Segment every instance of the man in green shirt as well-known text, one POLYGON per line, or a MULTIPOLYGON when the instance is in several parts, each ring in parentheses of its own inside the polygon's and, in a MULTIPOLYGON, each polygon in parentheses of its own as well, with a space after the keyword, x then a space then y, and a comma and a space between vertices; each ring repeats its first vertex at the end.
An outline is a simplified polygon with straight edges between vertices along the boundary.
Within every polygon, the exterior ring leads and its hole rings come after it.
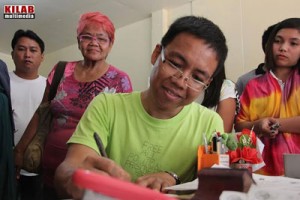
POLYGON ((190 181, 196 177, 197 150, 198 146, 203 144, 203 133, 209 141, 214 130, 224 132, 223 123, 219 115, 198 104, 193 102, 207 87, 215 87, 212 83, 214 77, 223 68, 227 53, 226 40, 221 30, 213 22, 201 17, 188 16, 176 19, 162 39, 161 44, 156 45, 151 58, 151 62, 154 66, 151 74, 150 87, 145 91, 128 94, 102 94, 96 97, 90 104, 78 125, 76 131, 68 142, 69 150, 65 160, 57 169, 55 178, 59 193, 71 196, 77 197, 71 180, 73 172, 79 168, 95 170, 102 174, 106 174, 121 180, 132 181, 139 185, 160 191, 165 187, 177 184, 181 180, 185 182, 190 181), (101 157, 94 136, 95 131, 102 140, 108 158, 101 157))

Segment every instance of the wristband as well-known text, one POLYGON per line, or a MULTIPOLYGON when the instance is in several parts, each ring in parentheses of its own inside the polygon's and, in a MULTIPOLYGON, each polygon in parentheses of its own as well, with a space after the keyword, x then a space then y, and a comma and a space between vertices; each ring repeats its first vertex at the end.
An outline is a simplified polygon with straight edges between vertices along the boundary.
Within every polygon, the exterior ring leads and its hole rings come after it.
POLYGON ((176 186, 177 185, 181 183, 181 181, 177 174, 174 173, 170 171, 163 171, 168 174, 174 178, 176 182, 176 186))

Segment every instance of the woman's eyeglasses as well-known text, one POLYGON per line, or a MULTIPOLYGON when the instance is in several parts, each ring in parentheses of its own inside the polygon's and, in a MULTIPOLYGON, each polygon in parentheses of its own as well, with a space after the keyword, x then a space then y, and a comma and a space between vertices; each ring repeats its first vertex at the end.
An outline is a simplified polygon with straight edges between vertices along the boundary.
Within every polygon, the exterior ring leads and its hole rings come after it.
POLYGON ((95 40, 98 44, 103 45, 104 45, 108 44, 110 40, 109 39, 109 38, 102 36, 94 36, 86 34, 82 34, 84 35, 79 35, 79 41, 82 42, 89 42, 89 43, 95 40))

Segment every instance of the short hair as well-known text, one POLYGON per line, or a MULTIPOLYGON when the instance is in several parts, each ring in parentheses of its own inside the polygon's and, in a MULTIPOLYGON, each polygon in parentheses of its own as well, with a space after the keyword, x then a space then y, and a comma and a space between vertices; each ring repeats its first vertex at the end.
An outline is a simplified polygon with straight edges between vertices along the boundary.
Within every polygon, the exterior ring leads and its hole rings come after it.
POLYGON ((228 50, 226 43, 226 39, 223 33, 218 26, 211 21, 203 17, 191 16, 187 16, 176 19, 171 25, 169 29, 164 36, 161 41, 162 46, 166 46, 171 43, 174 38, 181 33, 188 33, 200 39, 202 39, 215 51, 217 55, 218 63, 217 68, 212 76, 213 80, 211 81, 210 85, 205 91, 205 95, 202 104, 207 107, 213 107, 218 103, 220 94, 221 87, 224 79, 226 78, 225 73, 225 61, 227 56, 228 50))
POLYGON ((78 23, 77 30, 77 36, 79 36, 85 27, 86 26, 90 24, 96 24, 103 27, 103 28, 107 33, 111 42, 114 43, 115 35, 115 28, 111 20, 105 15, 99 12, 89 12, 81 15, 78 23))
POLYGON ((174 38, 181 33, 187 33, 191 34, 200 39, 202 39, 216 52, 218 61, 218 65, 216 70, 213 75, 214 76, 219 73, 224 66, 225 61, 227 56, 228 50, 226 43, 226 39, 224 35, 218 26, 211 21, 203 17, 191 16, 185 16, 180 18, 179 18, 173 22, 166 33, 163 37, 161 41, 162 46, 166 46, 171 43, 174 38))
POLYGON ((20 38, 25 37, 29 38, 37 42, 41 50, 41 53, 43 53, 45 49, 45 45, 43 40, 34 32, 31 30, 24 30, 20 29, 16 31, 12 40, 11 43, 12 50, 14 50, 15 47, 20 38))
POLYGON ((275 27, 277 24, 278 23, 274 24, 268 27, 267 30, 265 30, 262 36, 262 48, 265 53, 266 47, 266 45, 272 31, 275 27))
MULTIPOLYGON (((273 30, 268 40, 266 47, 266 55, 265 60, 266 66, 268 70, 271 70, 276 68, 276 65, 274 61, 273 49, 273 45, 275 38, 277 34, 281 29, 285 29, 287 28, 291 29, 295 29, 299 31, 300 33, 300 18, 288 18, 278 23, 273 30)), ((300 58, 297 63, 294 67, 298 67, 300 74, 300 58)))

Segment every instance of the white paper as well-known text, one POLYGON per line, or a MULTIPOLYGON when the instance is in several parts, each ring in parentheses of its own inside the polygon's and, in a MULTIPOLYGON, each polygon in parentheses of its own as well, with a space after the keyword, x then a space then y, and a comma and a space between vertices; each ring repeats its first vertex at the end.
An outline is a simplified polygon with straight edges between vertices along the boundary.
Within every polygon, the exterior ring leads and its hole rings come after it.
POLYGON ((167 187, 163 189, 170 190, 182 191, 191 190, 197 190, 198 188, 198 179, 197 179, 193 180, 193 181, 181 184, 168 187, 167 187))
POLYGON ((89 190, 85 190, 85 192, 82 200, 118 200, 116 199, 111 197, 105 196, 99 193, 97 193, 93 191, 89 190))
POLYGON ((268 176, 253 174, 253 178, 257 184, 252 184, 248 193, 237 192, 229 191, 223 191, 219 199, 222 200, 237 200, 235 199, 244 200, 300 200, 300 179, 296 179, 280 176, 268 176))
POLYGON ((220 196, 219 199, 220 200, 247 200, 247 198, 248 198, 246 193, 239 192, 233 191, 223 191, 220 196))

